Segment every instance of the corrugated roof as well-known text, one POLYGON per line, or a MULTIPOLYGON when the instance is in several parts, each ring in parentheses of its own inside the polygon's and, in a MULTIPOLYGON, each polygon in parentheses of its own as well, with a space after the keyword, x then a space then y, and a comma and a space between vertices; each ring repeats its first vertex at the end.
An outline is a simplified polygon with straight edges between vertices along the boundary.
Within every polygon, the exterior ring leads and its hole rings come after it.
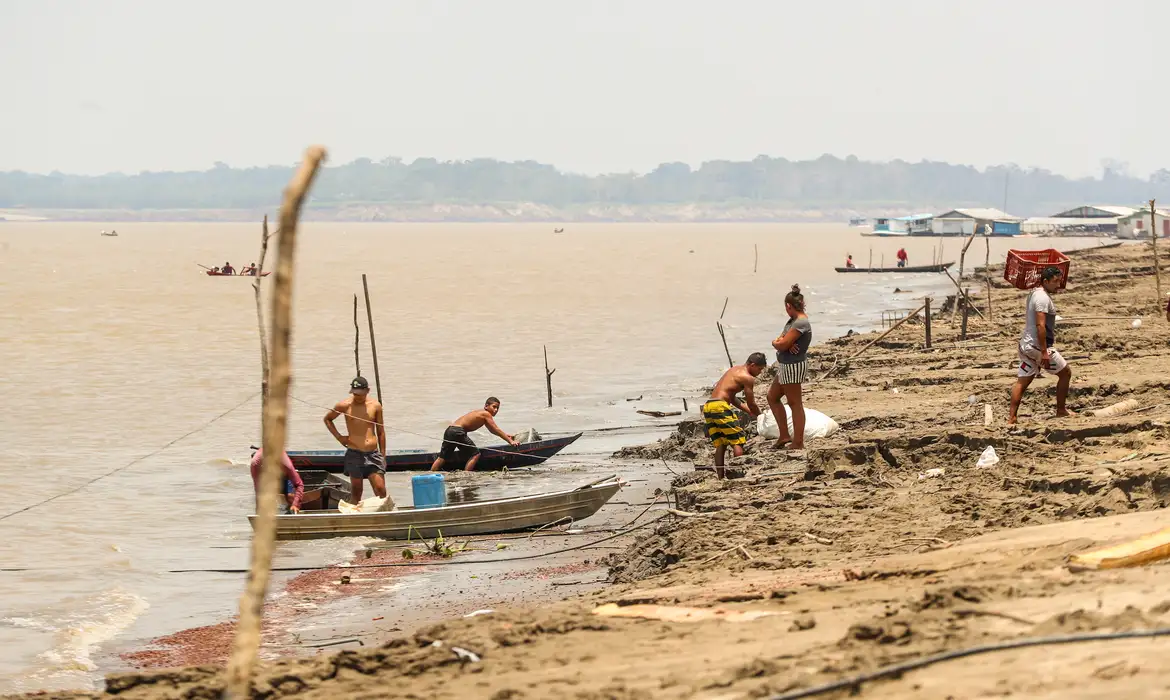
POLYGON ((1086 204, 1052 215, 1052 218, 1059 218, 1063 217, 1076 218, 1086 218, 1075 213, 1079 210, 1088 209, 1094 209, 1109 213, 1119 217, 1129 216, 1138 210, 1135 207, 1111 205, 1100 205, 1086 204))
POLYGON ((949 211, 933 218, 939 219, 954 218, 966 218, 982 220, 1015 222, 1018 221, 1023 221, 1023 218, 1014 216, 1000 210, 993 208, 960 208, 949 211))
POLYGON ((931 219, 935 216, 930 213, 920 213, 901 217, 897 217, 897 221, 915 221, 920 220, 931 219))

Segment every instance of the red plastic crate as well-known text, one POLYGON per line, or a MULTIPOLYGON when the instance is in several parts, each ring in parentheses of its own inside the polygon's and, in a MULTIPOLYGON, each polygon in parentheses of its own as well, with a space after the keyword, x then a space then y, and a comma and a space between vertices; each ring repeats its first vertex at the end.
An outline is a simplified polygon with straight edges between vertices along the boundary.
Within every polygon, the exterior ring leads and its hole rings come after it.
POLYGON ((1004 272, 1004 279, 1020 290, 1026 290, 1041 286, 1041 272, 1048 267, 1057 267, 1061 272, 1059 289, 1065 289, 1070 271, 1070 259, 1058 250, 1052 249, 1032 251, 1009 250, 1007 256, 1004 272))

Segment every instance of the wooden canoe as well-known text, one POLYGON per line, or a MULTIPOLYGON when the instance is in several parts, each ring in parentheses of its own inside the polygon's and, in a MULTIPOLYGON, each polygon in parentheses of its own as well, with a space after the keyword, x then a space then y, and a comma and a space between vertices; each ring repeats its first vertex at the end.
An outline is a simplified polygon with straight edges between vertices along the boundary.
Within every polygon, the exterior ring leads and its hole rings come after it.
POLYGON ((840 267, 834 268, 836 272, 841 273, 937 273, 942 272, 953 265, 953 261, 941 264, 932 265, 897 267, 880 268, 840 267))
MULTIPOLYGON (((216 272, 212 270, 205 270, 206 274, 209 276, 232 276, 255 277, 256 275, 249 274, 216 272)), ((261 273, 260 277, 265 277, 271 274, 271 271, 266 271, 261 273)))
MULTIPOLYGON (((582 434, 578 433, 569 436, 531 442, 513 446, 505 444, 480 447, 481 455, 476 471, 490 471, 530 466, 540 464, 577 440, 582 434)), ((291 450, 287 452, 294 465, 299 469, 323 470, 334 473, 342 473, 345 450, 311 450, 301 451, 291 450)), ((438 456, 437 452, 422 450, 397 450, 386 452, 387 471, 427 471, 438 456)), ((447 465, 450 469, 461 469, 464 464, 452 462, 447 465)))
MULTIPOLYGON (((616 475, 605 479, 566 491, 456 504, 443 507, 423 508, 403 507, 387 512, 342 514, 335 510, 276 516, 276 539, 281 540, 296 540, 367 536, 396 540, 442 537, 482 535, 533 529, 559 522, 580 521, 593 515, 621 489, 621 483, 616 475)), ((249 521, 254 529, 257 515, 248 515, 249 521)))

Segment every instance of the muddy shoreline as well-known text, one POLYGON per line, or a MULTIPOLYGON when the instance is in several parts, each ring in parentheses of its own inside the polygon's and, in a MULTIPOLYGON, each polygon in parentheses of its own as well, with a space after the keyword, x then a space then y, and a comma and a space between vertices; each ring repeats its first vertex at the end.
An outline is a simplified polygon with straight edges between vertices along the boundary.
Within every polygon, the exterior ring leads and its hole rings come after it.
MULTIPOLYGON (((1071 418, 1053 418, 1054 378, 1036 380, 1025 399, 1018 427, 1005 426, 1025 296, 994 277, 989 311, 982 274, 970 280, 973 299, 990 318, 970 317, 967 342, 946 313, 933 318, 933 348, 925 350, 923 325, 908 322, 852 362, 845 361, 877 334, 854 335, 814 347, 814 368, 839 367, 835 375, 806 386, 806 405, 832 416, 843 429, 831 438, 810 441, 806 462, 792 461, 757 437, 739 463, 744 477, 720 482, 707 470, 687 471, 674 477, 669 502, 676 511, 609 553, 597 574, 613 584, 548 604, 524 602, 472 617, 458 617, 358 649, 267 661, 257 675, 256 696, 364 696, 450 698, 765 698, 938 652, 1020 638, 1079 632, 1146 629, 1170 625, 1170 604, 1161 566, 1097 571, 1070 571, 1068 556, 1170 526, 1170 378, 1170 328, 1155 297, 1150 250, 1145 244, 1076 253, 1069 288, 1058 296, 1057 346, 1072 364, 1071 418), (1124 400, 1136 400, 1134 411, 1097 418, 1087 413, 1124 400), (995 448, 998 464, 975 466, 986 448, 995 448)), ((1170 681, 1162 663, 1167 641, 1132 640, 1025 649, 932 666, 860 686, 866 697, 924 698, 1020 694, 1030 697, 1139 696, 1170 681)), ((134 698, 209 697, 222 688, 215 665, 110 676, 106 692, 134 698)), ((659 457, 709 465, 710 451, 696 425, 684 422, 674 436, 624 454, 652 465, 659 457)))

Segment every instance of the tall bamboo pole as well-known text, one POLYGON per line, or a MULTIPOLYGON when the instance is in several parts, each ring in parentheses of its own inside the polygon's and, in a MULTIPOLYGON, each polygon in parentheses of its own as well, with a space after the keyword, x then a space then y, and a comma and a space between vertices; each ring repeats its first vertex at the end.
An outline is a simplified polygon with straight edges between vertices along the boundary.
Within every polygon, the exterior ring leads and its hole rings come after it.
POLYGON ((363 272, 362 279, 368 324, 371 348, 375 377, 376 392, 380 405, 382 402, 382 397, 378 359, 372 319, 372 310, 370 304, 367 277, 363 272))

